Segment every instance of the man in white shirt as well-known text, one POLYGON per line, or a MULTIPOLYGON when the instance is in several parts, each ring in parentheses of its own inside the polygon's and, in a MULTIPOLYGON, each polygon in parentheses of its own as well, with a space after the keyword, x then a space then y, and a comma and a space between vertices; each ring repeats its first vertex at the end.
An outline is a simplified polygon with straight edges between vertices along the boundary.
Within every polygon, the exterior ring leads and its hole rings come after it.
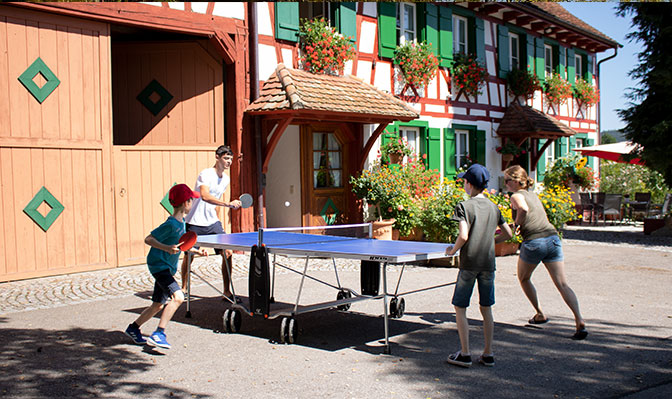
MULTIPOLYGON (((197 235, 220 234, 225 233, 216 211, 216 206, 223 206, 238 210, 241 206, 241 202, 237 199, 227 203, 221 199, 230 182, 230 177, 223 172, 229 169, 233 160, 233 151, 227 146, 222 145, 217 148, 214 167, 201 170, 193 190, 200 193, 200 198, 195 200, 190 212, 185 219, 187 231, 194 231, 197 235)), ((222 255, 223 295, 232 300, 231 286, 232 253, 229 249, 223 254, 221 249, 215 249, 216 254, 222 255)), ((188 257, 185 255, 181 269, 182 289, 186 290, 188 263, 188 257)))

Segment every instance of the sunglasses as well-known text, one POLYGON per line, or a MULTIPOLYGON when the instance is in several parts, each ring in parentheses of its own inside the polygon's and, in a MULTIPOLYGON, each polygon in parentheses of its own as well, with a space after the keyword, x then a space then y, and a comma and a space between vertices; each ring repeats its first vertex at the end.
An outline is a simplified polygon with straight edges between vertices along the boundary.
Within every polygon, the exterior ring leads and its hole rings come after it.
POLYGON ((509 184, 507 183, 511 182, 515 180, 509 178, 505 178, 504 180, 505 184, 509 184))

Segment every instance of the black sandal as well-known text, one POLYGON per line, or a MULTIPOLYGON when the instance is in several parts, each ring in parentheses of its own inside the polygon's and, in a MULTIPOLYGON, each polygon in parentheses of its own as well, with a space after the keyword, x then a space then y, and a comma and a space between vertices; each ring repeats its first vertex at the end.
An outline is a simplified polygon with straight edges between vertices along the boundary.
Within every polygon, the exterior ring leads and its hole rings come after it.
POLYGON ((584 328, 581 329, 576 331, 574 335, 571 338, 574 340, 584 340, 588 335, 588 331, 584 328))
POLYGON ((534 317, 528 320, 528 323, 533 325, 544 324, 548 322, 550 320, 546 317, 542 320, 537 320, 536 317, 537 315, 534 316, 534 317))

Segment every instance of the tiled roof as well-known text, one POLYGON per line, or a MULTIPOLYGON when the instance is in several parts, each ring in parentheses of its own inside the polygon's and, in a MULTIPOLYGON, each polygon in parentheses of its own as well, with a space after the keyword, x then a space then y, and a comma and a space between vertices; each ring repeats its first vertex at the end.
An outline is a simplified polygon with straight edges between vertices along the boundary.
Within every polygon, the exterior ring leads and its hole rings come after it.
POLYGON ((565 22, 586 32, 591 33, 601 39, 606 40, 614 44, 618 44, 616 41, 575 16, 565 9, 560 3, 542 1, 544 2, 530 2, 524 3, 525 7, 534 8, 550 16, 565 22))
POLYGON ((409 121, 418 118, 419 114, 404 102, 387 93, 383 92, 355 77, 349 76, 335 76, 314 74, 300 70, 286 68, 283 64, 278 64, 275 72, 264 84, 261 90, 259 98, 247 107, 246 112, 263 115, 293 110, 298 114, 307 111, 333 114, 333 118, 342 118, 351 120, 368 119, 372 121, 393 120, 409 121))
POLYGON ((557 120, 553 117, 531 107, 526 105, 521 105, 516 102, 509 105, 497 131, 498 136, 515 137, 521 137, 552 138, 572 136, 578 132, 557 120))

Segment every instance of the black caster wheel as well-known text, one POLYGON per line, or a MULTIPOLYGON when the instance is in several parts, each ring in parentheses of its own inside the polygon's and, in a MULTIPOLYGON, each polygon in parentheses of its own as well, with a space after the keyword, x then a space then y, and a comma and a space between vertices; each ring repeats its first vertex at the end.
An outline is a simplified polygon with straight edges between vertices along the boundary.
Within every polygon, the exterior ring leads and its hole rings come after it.
POLYGON ((231 332, 231 328, 232 310, 227 308, 224 312, 223 317, 223 331, 229 333, 231 332))
POLYGON ((235 333, 239 332, 241 327, 242 321, 242 315, 240 311, 238 310, 230 310, 229 324, 228 324, 227 328, 227 332, 230 332, 235 333))
MULTIPOLYGON (((340 290, 337 295, 337 300, 348 299, 346 298, 351 298, 352 295, 351 295, 350 291, 342 290, 340 290)), ((338 305, 337 308, 338 310, 347 311, 351 306, 351 304, 347 303, 349 304, 338 305)))
POLYGON ((280 343, 284 344, 288 343, 288 318, 284 316, 281 320, 280 329, 280 343))
POLYGON ((404 314, 405 306, 405 302, 404 298, 394 297, 390 299, 389 307, 389 311, 390 317, 395 318, 401 318, 404 314))
POLYGON ((298 334, 298 326, 296 320, 297 319, 291 318, 289 319, 288 328, 288 343, 290 344, 294 344, 297 342, 298 334))
POLYGON ((389 316, 392 318, 396 318, 397 310, 397 304, 398 300, 397 297, 394 297, 390 299, 389 306, 389 316))
POLYGON ((399 318, 403 317, 405 309, 405 302, 404 298, 399 298, 398 302, 397 303, 397 307, 396 312, 397 318, 399 318))

